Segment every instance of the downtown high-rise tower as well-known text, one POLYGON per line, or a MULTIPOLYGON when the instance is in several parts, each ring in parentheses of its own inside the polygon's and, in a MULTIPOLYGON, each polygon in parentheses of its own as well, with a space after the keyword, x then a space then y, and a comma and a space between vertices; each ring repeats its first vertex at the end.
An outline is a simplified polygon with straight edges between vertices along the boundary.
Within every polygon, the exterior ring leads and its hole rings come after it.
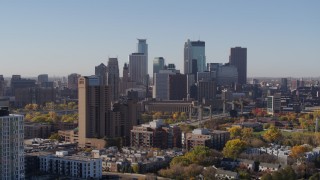
POLYGON ((191 41, 188 39, 184 46, 184 74, 194 74, 196 77, 197 72, 204 72, 206 69, 206 65, 205 46, 205 42, 203 41, 191 41))

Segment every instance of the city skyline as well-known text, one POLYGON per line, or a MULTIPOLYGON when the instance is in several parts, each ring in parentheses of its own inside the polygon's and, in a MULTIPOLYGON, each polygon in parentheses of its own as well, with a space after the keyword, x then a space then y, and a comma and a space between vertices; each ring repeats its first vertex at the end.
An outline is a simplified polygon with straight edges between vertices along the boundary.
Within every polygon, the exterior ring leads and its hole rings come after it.
POLYGON ((118 57, 120 71, 131 53, 135 52, 137 39, 147 39, 148 46, 148 72, 152 77, 152 60, 156 57, 164 57, 167 63, 174 63, 179 70, 183 71, 183 46, 187 39, 194 41, 200 40, 206 42, 206 63, 228 63, 230 48, 240 46, 248 49, 247 68, 249 77, 319 77, 317 70, 320 64, 318 58, 320 54, 319 45, 320 20, 318 11, 320 2, 316 1, 301 2, 295 1, 282 1, 254 2, 250 1, 232 2, 213 2, 209 1, 197 2, 188 1, 184 3, 167 1, 155 2, 141 1, 137 2, 123 1, 98 1, 94 4, 83 1, 56 1, 48 2, 32 1, 22 2, 2 2, 0 8, 0 17, 6 17, 0 20, 3 25, 0 35, 1 40, 0 47, 0 59, 5 65, 0 67, 0 73, 9 78, 13 74, 20 74, 27 77, 43 74, 49 74, 49 76, 65 76, 72 73, 78 73, 85 76, 94 74, 94 67, 101 63, 107 64, 108 57, 118 57))

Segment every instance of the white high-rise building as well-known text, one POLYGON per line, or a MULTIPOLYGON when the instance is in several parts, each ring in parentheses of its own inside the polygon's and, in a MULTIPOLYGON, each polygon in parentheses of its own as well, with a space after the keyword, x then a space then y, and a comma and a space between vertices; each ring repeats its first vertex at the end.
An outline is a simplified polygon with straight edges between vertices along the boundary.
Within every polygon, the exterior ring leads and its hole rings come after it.
POLYGON ((20 115, 9 114, 8 108, 0 108, 0 179, 5 180, 21 180, 25 179, 24 165, 24 116, 20 115))

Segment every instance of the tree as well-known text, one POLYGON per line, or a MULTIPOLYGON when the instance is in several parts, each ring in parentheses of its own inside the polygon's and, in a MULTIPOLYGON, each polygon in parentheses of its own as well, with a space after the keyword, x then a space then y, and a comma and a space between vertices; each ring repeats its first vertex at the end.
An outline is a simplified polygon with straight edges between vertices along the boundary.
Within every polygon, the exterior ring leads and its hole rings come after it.
POLYGON ((132 167, 133 172, 135 173, 139 173, 140 168, 138 164, 133 164, 132 167))
POLYGON ((263 135, 264 139, 268 141, 269 142, 277 142, 282 138, 282 134, 280 130, 274 126, 271 126, 263 135))
POLYGON ((55 140, 59 141, 61 138, 58 133, 55 133, 51 134, 52 135, 48 138, 51 140, 55 140))
POLYGON ((261 180, 273 180, 273 179, 270 173, 265 173, 261 178, 261 180))
POLYGON ((241 135, 242 139, 247 139, 252 137, 253 135, 253 129, 251 128, 243 128, 241 131, 241 135))
POLYGON ((300 158, 305 155, 304 154, 304 153, 309 151, 311 149, 306 146, 302 145, 297 145, 299 146, 293 146, 291 149, 291 151, 290 156, 294 158, 300 158))
POLYGON ((215 180, 216 178, 216 169, 212 167, 208 167, 204 169, 202 173, 202 174, 204 178, 204 180, 215 180))
POLYGON ((233 127, 232 127, 228 130, 230 133, 230 137, 233 138, 237 138, 241 136, 241 127, 235 126, 233 127))
POLYGON ((244 150, 246 146, 246 142, 239 139, 233 139, 228 141, 223 149, 223 152, 222 152, 225 157, 236 159, 240 153, 244 150))
POLYGON ((184 171, 186 175, 187 179, 196 178, 196 176, 197 176, 202 172, 203 168, 203 167, 196 164, 192 164, 190 165, 187 167, 186 167, 184 171))
POLYGON ((308 179, 311 180, 319 180, 320 178, 320 173, 317 173, 313 175, 308 179))

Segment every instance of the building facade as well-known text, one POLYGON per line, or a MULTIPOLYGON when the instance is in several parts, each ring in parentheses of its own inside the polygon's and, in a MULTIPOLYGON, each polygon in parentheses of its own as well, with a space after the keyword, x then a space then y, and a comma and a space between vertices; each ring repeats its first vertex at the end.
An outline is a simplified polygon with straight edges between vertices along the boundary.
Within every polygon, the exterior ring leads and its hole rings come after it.
POLYGON ((17 115, 9 114, 8 108, 1 108, 0 111, 0 179, 4 179, 4 180, 8 179, 18 180, 25 179, 24 164, 24 117, 21 115, 17 115))
POLYGON ((134 126, 132 130, 131 131, 130 145, 133 147, 159 148, 164 149, 176 147, 181 149, 181 131, 179 127, 175 126, 176 127, 171 127, 167 125, 164 124, 162 120, 158 119, 153 121, 148 124, 144 124, 139 126, 134 126))
POLYGON ((148 79, 146 79, 148 74, 148 66, 147 57, 145 54, 141 53, 131 53, 133 54, 129 55, 129 75, 131 80, 136 82, 138 84, 142 85, 146 85, 148 81, 148 79))
POLYGON ((107 84, 107 66, 102 63, 101 64, 95 67, 95 75, 100 77, 101 81, 102 84, 105 85, 107 84))
POLYGON ((108 62, 107 71, 107 85, 110 87, 111 91, 111 101, 115 101, 118 100, 119 96, 119 91, 120 81, 119 72, 118 59, 116 58, 109 58, 108 62))
POLYGON ((66 151, 57 151, 55 155, 53 155, 39 156, 40 162, 40 171, 49 174, 58 175, 75 178, 80 179, 90 179, 88 178, 101 179, 102 177, 102 159, 98 158, 97 159, 88 157, 78 156, 68 156, 68 152, 66 151))
POLYGON ((220 150, 222 150, 226 143, 230 138, 230 133, 227 131, 220 131, 218 130, 210 131, 207 129, 196 129, 191 133, 187 133, 186 136, 185 141, 186 149, 190 150, 191 149, 196 146, 204 146, 215 149, 220 150))
POLYGON ((153 61, 153 77, 155 73, 159 73, 160 70, 164 70, 165 66, 165 59, 162 57, 155 57, 153 61))
POLYGON ((188 39, 184 46, 184 74, 194 74, 196 77, 196 73, 198 72, 202 72, 206 70, 206 65, 205 46, 205 42, 203 41, 191 41, 188 39))
POLYGON ((109 116, 111 105, 110 95, 111 95, 110 89, 108 86, 102 85, 98 76, 88 76, 84 77, 79 77, 79 101, 78 105, 79 117, 79 146, 85 146, 86 142, 86 138, 96 138, 111 137, 111 128, 112 128, 109 116))
POLYGON ((238 83, 241 84, 246 84, 247 82, 247 48, 237 47, 233 48, 232 47, 230 51, 229 62, 230 64, 236 66, 238 71, 238 83))
POLYGON ((68 75, 68 82, 67 87, 70 89, 76 90, 78 87, 78 79, 80 76, 80 75, 76 73, 71 73, 73 74, 68 75))

